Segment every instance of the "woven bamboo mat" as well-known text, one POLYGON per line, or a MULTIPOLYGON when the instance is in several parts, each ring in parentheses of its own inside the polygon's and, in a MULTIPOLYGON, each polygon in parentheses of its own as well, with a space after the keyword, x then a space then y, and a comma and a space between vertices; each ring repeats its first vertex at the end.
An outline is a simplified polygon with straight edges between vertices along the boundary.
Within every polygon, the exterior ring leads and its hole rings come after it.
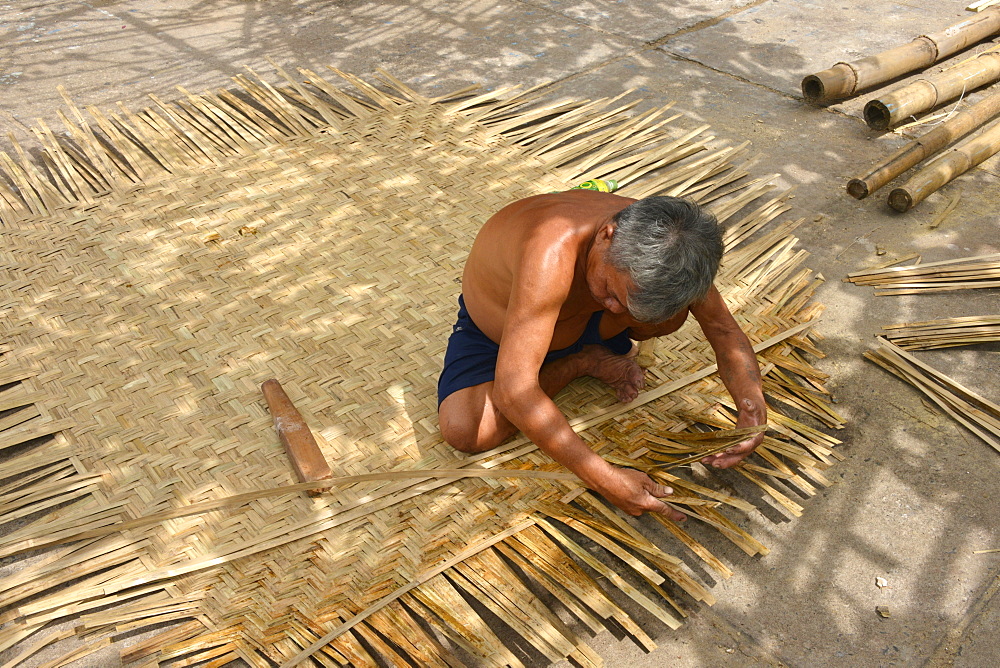
POLYGON ((484 456, 464 457, 443 444, 437 431, 435 383, 455 313, 461 267, 479 225, 514 199, 601 177, 617 178, 625 195, 685 194, 710 206, 729 227, 721 288, 761 354, 774 434, 737 473, 793 515, 825 479, 822 471, 836 459, 836 440, 776 410, 788 405, 832 428, 841 425, 808 358, 821 354, 809 324, 821 309, 809 299, 820 279, 803 266, 789 220, 762 229, 788 210, 787 199, 735 164, 743 147, 716 147, 706 131, 663 109, 637 115, 616 101, 542 104, 533 92, 458 93, 431 101, 384 74, 378 88, 340 71, 338 85, 304 70, 279 90, 253 77, 238 77, 239 90, 191 95, 138 112, 77 110, 67 98, 66 130, 35 129, 45 149, 38 161, 0 155, 0 343, 0 514, 25 524, 0 538, 0 556, 28 555, 14 573, 0 579, 0 646, 15 664, 45 649, 69 663, 133 631, 160 625, 158 635, 128 647, 122 659, 164 665, 282 664, 365 665, 459 665, 458 655, 488 665, 521 665, 469 600, 493 612, 547 660, 599 665, 585 637, 611 624, 650 650, 656 643, 606 589, 611 586, 668 627, 677 627, 692 599, 712 603, 712 594, 687 563, 699 560, 725 578, 733 572, 710 548, 726 540, 753 555, 768 550, 734 521, 754 506, 669 464, 713 445, 696 432, 734 425, 729 398, 710 368, 715 360, 695 324, 656 344, 647 393, 625 408, 598 381, 578 380, 558 400, 586 440, 611 460, 649 471, 678 490, 674 501, 692 516, 686 527, 664 524, 677 541, 656 545, 521 438, 484 456), (277 377, 313 429, 339 480, 321 497, 307 497, 295 483, 258 387, 277 377), (547 604, 531 591, 540 587, 553 595, 547 604), (559 607, 576 620, 569 625, 553 611, 559 607))

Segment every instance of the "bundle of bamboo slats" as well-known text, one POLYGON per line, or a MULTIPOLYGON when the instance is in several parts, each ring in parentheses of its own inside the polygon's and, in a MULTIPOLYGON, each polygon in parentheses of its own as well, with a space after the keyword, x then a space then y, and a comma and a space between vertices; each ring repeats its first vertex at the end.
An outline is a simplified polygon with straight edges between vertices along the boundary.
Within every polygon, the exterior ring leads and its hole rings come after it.
POLYGON ((562 189, 588 178, 614 178, 629 196, 680 194, 706 205, 726 227, 726 260, 716 283, 759 353, 770 408, 768 436, 753 455, 727 474, 742 475, 793 516, 827 479, 822 472, 839 458, 836 439, 780 412, 783 403, 836 428, 844 422, 827 402, 823 374, 810 364, 820 338, 810 327, 823 308, 811 298, 822 279, 806 267, 790 221, 773 224, 788 209, 788 195, 763 197, 772 187, 732 161, 741 149, 712 143, 705 126, 677 131, 662 107, 635 115, 615 100, 542 104, 539 91, 424 97, 383 71, 378 86, 334 69, 350 88, 303 68, 304 81, 278 70, 285 82, 277 87, 252 77, 238 77, 239 93, 216 91, 113 114, 70 106, 66 134, 40 127, 41 163, 23 151, 0 162, 0 515, 27 523, 0 537, 0 560, 35 551, 41 560, 19 562, 0 577, 0 652, 12 652, 8 665, 34 665, 41 650, 63 653, 51 666, 82 658, 126 632, 156 631, 123 652, 122 663, 220 666, 239 659, 248 665, 460 665, 442 636, 484 666, 522 665, 505 641, 581 667, 601 664, 578 630, 622 629, 648 651, 656 642, 616 601, 627 598, 668 628, 684 617, 685 600, 713 603, 699 560, 724 578, 734 573, 713 551, 716 541, 759 555, 768 549, 750 535, 750 500, 693 482, 684 460, 722 447, 739 433, 703 435, 704 428, 732 429, 736 417, 707 341, 692 325, 653 346, 646 393, 623 406, 594 378, 576 381, 558 397, 575 430, 603 456, 650 470, 693 521, 683 527, 667 521, 667 544, 617 515, 523 437, 479 456, 461 456, 443 442, 437 427, 435 383, 454 313, 462 262, 481 223, 512 199, 562 189), (259 390, 262 380, 280 377, 338 477, 297 486, 259 390), (517 638, 501 640, 488 619, 498 617, 517 638))
POLYGON ((970 345, 1000 341, 1000 315, 959 317, 885 326, 883 328, 885 338, 901 348, 908 350, 922 350, 970 345))
POLYGON ((861 285, 869 285, 877 289, 875 295, 902 295, 979 288, 989 288, 1000 287, 1000 253, 916 265, 864 270, 850 273, 843 281, 861 285))
POLYGON ((914 386, 944 411, 988 443, 992 447, 1000 453, 1000 406, 984 398, 919 360, 902 349, 879 336, 877 348, 865 353, 865 357, 914 386))

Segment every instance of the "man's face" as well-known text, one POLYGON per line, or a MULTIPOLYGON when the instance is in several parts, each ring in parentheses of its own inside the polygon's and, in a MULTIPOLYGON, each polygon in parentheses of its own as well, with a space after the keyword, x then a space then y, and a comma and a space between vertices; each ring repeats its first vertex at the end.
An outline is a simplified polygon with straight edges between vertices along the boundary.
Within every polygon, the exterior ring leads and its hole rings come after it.
POLYGON ((635 289, 635 285, 627 271, 618 270, 604 260, 595 264, 594 269, 588 277, 588 286, 594 300, 605 310, 614 314, 622 314, 627 312, 628 295, 635 289))

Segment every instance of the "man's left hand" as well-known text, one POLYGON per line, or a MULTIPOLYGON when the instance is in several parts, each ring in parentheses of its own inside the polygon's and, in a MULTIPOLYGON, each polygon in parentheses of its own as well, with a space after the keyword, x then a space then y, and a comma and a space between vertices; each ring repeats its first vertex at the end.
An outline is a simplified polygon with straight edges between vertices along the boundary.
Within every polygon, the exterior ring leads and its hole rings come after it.
MULTIPOLYGON (((717 468, 723 469, 731 467, 740 462, 752 452, 762 442, 765 433, 761 432, 746 440, 719 453, 705 457, 701 461, 705 464, 717 468)), ((761 402, 755 402, 745 398, 741 402, 736 428, 765 425, 767 421, 766 412, 766 406, 761 402)))

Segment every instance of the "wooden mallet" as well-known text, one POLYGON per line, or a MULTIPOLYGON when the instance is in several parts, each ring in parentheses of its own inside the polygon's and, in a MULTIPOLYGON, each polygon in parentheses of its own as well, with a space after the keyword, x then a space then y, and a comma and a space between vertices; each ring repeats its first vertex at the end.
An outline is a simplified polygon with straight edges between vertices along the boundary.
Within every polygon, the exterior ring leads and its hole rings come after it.
MULTIPOLYGON (((332 478, 332 472, 307 424, 276 379, 269 379, 262 384, 261 388, 274 421, 275 428, 300 482, 310 482, 332 478)), ((312 496, 317 496, 323 493, 322 489, 307 491, 312 496)))

